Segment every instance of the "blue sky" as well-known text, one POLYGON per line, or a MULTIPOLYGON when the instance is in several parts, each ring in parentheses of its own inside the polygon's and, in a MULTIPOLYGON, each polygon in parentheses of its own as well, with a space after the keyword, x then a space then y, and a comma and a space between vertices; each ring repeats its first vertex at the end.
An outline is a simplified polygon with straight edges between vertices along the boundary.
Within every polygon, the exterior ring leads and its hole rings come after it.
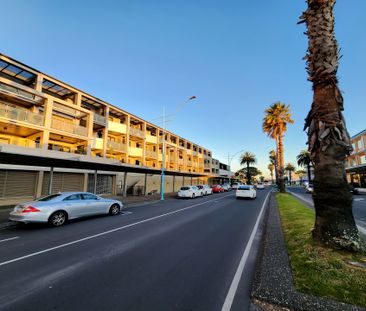
MULTIPOLYGON (((285 162, 295 163, 295 159, 300 150, 306 148, 306 134, 302 131, 303 123, 312 101, 311 85, 308 81, 303 58, 307 47, 307 39, 303 34, 306 26, 295 24, 307 4, 303 0, 268 0, 264 2, 244 0, 219 1, 197 0, 76 1, 13 0, 2 3, 2 34, 0 51, 10 56, 149 121, 160 116, 165 105, 167 113, 172 112, 194 94, 197 100, 188 102, 169 125, 168 129, 213 151, 213 156, 226 163, 228 152, 232 155, 241 150, 251 151, 257 156, 259 168, 267 174, 268 152, 274 148, 274 142, 262 133, 261 126, 265 108, 279 100, 290 105, 295 123, 289 126, 285 139, 285 162)), ((366 128, 366 74, 366 0, 338 0, 335 10, 336 22, 336 36, 343 54, 338 74, 345 101, 345 114, 349 131, 353 135, 366 128)), ((237 155, 231 162, 233 169, 239 168, 237 155)))

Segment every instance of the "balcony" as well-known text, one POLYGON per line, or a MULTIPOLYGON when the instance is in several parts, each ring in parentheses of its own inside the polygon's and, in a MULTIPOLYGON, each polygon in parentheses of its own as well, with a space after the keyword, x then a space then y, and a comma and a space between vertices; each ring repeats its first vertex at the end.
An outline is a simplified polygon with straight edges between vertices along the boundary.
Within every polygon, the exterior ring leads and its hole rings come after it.
POLYGON ((142 139, 145 138, 145 133, 142 131, 138 129, 131 127, 130 128, 130 135, 133 136, 137 137, 142 139))
POLYGON ((110 131, 122 134, 126 134, 126 124, 124 124, 112 121, 108 121, 108 131, 110 131))
POLYGON ((51 128, 65 132, 66 132, 77 135, 83 136, 87 136, 87 128, 71 123, 59 120, 60 119, 52 118, 51 127, 51 128))
POLYGON ((108 140, 107 143, 107 149, 118 152, 125 152, 127 151, 127 147, 126 144, 121 143, 108 140))
POLYGON ((192 155, 192 150, 188 149, 185 151, 187 151, 187 155, 192 155))
POLYGON ((97 149, 102 150, 103 148, 103 138, 94 138, 94 140, 93 140, 91 148, 93 149, 97 149))
POLYGON ((153 144, 157 144, 157 138, 158 137, 154 136, 147 134, 146 137, 146 142, 149 143, 153 144))
POLYGON ((94 116, 94 123, 96 123, 102 125, 106 125, 106 118, 103 116, 95 113, 94 116))
POLYGON ((146 157, 156 159, 157 157, 157 153, 154 151, 150 150, 146 150, 145 153, 145 155, 146 157))
POLYGON ((197 156, 198 155, 197 151, 193 151, 192 154, 193 156, 197 156))
POLYGON ((192 166, 192 161, 187 161, 187 166, 192 166))
POLYGON ((44 118, 43 115, 38 114, 25 109, 13 107, 6 104, 0 103, 0 117, 6 118, 11 120, 24 122, 27 123, 39 126, 43 126, 44 122, 44 118))
POLYGON ((129 150, 129 156, 136 157, 142 157, 143 155, 143 149, 141 148, 134 147, 130 147, 129 150))

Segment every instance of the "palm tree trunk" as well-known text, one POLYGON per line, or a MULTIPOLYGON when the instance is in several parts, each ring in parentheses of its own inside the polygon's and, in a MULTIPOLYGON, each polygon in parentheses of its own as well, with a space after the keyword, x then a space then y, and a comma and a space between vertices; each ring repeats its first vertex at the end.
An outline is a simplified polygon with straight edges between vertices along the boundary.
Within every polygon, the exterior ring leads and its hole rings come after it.
POLYGON ((310 164, 308 164, 307 167, 308 181, 309 185, 311 182, 311 175, 310 164))
POLYGON ((247 182, 250 186, 251 182, 250 179, 249 166, 249 162, 247 162, 247 171, 246 175, 247 179, 247 182))
MULTIPOLYGON (((315 174, 313 199, 316 212, 316 219, 313 234, 314 238, 324 243, 351 249, 357 249, 357 244, 359 241, 358 230, 355 223, 352 211, 352 196, 349 191, 346 176, 344 163, 347 149, 342 145, 331 139, 323 144, 319 144, 319 148, 314 148, 313 152, 315 165, 314 170, 315 174), (323 145, 325 150, 322 150, 323 145)), ((314 88, 314 101, 311 112, 317 111, 317 115, 323 117, 314 117, 314 120, 318 125, 321 120, 333 120, 335 124, 341 124, 342 120, 340 108, 334 96, 336 92, 335 86, 329 85, 325 88, 324 85, 319 85, 314 88)))
POLYGON ((283 193, 285 192, 284 173, 284 164, 283 145, 283 135, 282 133, 278 135, 278 155, 279 163, 278 167, 279 173, 278 171, 279 177, 279 191, 283 193))

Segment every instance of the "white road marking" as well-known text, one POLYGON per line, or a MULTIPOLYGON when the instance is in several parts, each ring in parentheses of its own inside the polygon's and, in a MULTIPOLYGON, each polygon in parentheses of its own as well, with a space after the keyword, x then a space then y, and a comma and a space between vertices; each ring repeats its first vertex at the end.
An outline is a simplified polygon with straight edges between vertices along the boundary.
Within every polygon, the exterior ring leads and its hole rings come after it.
POLYGON ((354 201, 363 201, 366 199, 362 198, 355 198, 354 201))
POLYGON ((224 198, 233 195, 231 194, 218 198, 213 199, 200 203, 189 206, 181 209, 156 216, 140 221, 120 227, 119 227, 106 231, 93 235, 80 239, 76 240, 43 250, 19 257, 0 263, 0 266, 4 266, 8 264, 32 257, 45 253, 58 249, 85 241, 101 236, 102 236, 121 230, 128 228, 157 219, 171 215, 205 204, 216 200, 220 200, 224 198))
POLYGON ((0 243, 13 240, 20 238, 17 236, 15 237, 9 238, 1 240, 0 239, 0 243))
POLYGON ((269 192, 266 197, 262 206, 254 227, 252 231, 248 242, 246 246, 239 264, 233 279, 222 308, 221 311, 230 311, 235 295, 237 291, 242 274, 247 260, 254 240, 263 211, 269 196, 271 192, 269 192))

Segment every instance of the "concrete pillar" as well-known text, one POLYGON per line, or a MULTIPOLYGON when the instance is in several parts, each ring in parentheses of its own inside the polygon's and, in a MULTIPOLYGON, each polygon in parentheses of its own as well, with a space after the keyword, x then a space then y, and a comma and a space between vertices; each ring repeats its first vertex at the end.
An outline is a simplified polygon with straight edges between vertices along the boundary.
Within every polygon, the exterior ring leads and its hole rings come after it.
POLYGON ((175 191, 175 177, 177 176, 173 175, 173 178, 172 189, 173 194, 175 191))
POLYGON ((94 139, 93 134, 93 128, 94 116, 94 112, 92 111, 90 111, 90 113, 88 117, 87 118, 87 124, 86 124, 88 140, 87 138, 87 155, 90 156, 91 154, 91 147, 93 143, 94 139))
POLYGON ((185 176, 183 176, 183 187, 185 184, 185 176))
POLYGON ((105 128, 103 130, 103 150, 102 154, 105 159, 107 152, 108 134, 108 127, 109 113, 110 109, 109 106, 106 106, 105 114, 106 122, 105 128))
POLYGON ((148 178, 147 173, 145 173, 144 184, 144 194, 146 197, 147 193, 147 176, 148 178))
POLYGON ((93 193, 96 194, 97 190, 97 170, 95 170, 94 173, 94 180, 93 189, 93 193))
POLYGON ((123 187, 123 188, 122 194, 125 198, 127 194, 127 172, 124 172, 123 187))
POLYGON ((193 177, 191 175, 191 187, 193 184, 193 177))
POLYGON ((35 198, 41 197, 42 193, 42 188, 44 175, 44 171, 39 171, 37 177, 37 182, 36 189, 35 198))
POLYGON ((54 169, 52 166, 50 169, 49 177, 48 192, 49 195, 52 194, 53 179, 53 175, 54 169))
POLYGON ((84 173, 83 182, 83 191, 86 192, 88 191, 88 175, 89 175, 88 173, 84 173))

